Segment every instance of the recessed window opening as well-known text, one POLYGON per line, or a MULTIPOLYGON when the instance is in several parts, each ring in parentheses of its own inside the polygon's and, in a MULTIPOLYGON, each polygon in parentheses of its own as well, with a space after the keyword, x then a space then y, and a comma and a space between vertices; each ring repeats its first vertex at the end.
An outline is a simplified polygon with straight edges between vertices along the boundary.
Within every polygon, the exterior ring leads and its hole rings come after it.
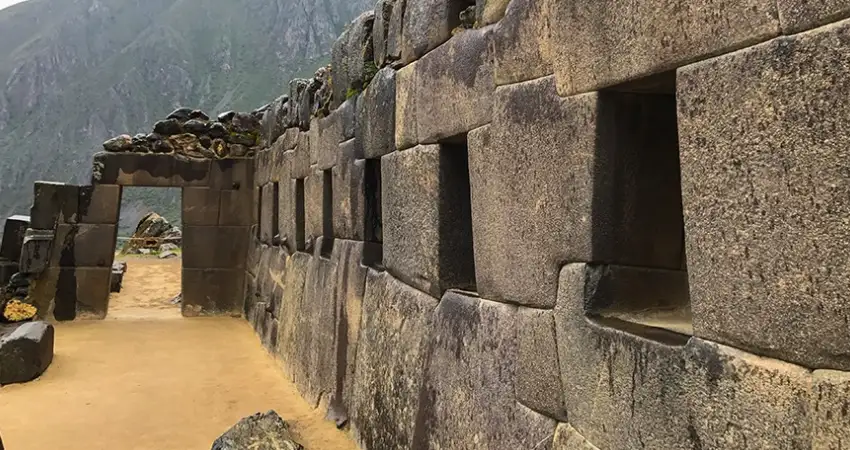
POLYGON ((333 248, 334 233, 333 224, 333 178, 332 169, 323 170, 323 203, 322 216, 323 236, 320 254, 325 257, 329 257, 333 248))
POLYGON ((364 198, 365 198, 364 225, 364 240, 368 242, 382 242, 382 208, 381 203, 382 199, 381 194, 381 163, 380 159, 367 159, 365 163, 364 198))
POLYGON ((272 228, 269 234, 272 236, 272 245, 280 245, 279 213, 280 201, 279 195, 280 191, 279 186, 279 182, 272 182, 272 211, 271 226, 272 228))
POLYGON ((256 239, 262 239, 262 221, 263 201, 262 188, 258 188, 258 191, 256 197, 257 201, 256 222, 257 220, 256 229, 256 239))
POLYGON ((295 247, 297 251, 304 251, 306 247, 305 240, 305 202, 304 179, 297 179, 295 182, 295 247))
POLYGON ((476 291, 475 267, 473 247, 471 203, 467 138, 465 134, 440 142, 439 244, 440 278, 444 284, 441 290, 456 289, 467 291, 476 291))

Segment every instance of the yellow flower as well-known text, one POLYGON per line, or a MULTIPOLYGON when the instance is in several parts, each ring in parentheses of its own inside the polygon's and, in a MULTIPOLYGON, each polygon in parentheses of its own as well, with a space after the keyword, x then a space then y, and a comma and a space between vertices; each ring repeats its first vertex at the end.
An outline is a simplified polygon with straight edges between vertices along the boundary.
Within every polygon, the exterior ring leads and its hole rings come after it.
POLYGON ((3 315, 5 319, 11 322, 19 322, 32 319, 35 317, 37 311, 36 307, 22 302, 18 300, 11 300, 6 306, 3 315))

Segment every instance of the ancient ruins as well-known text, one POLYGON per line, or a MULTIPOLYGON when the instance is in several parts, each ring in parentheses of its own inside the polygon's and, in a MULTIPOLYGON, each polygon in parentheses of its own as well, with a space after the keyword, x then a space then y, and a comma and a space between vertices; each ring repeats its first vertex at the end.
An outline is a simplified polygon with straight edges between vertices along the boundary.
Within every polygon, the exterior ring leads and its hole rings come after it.
POLYGON ((308 401, 318 404, 365 449, 842 449, 850 443, 850 303, 848 261, 850 250, 850 100, 850 3, 844 1, 758 0, 665 1, 443 0, 379 0, 375 9, 353 20, 333 47, 331 64, 311 79, 293 79, 286 93, 253 113, 227 114, 213 121, 197 110, 179 109, 149 135, 117 137, 95 156, 91 186, 37 183, 31 218, 9 218, 1 252, 0 272, 31 274, 28 296, 42 318, 106 317, 122 187, 131 185, 183 188, 183 315, 238 315, 248 320, 308 401))

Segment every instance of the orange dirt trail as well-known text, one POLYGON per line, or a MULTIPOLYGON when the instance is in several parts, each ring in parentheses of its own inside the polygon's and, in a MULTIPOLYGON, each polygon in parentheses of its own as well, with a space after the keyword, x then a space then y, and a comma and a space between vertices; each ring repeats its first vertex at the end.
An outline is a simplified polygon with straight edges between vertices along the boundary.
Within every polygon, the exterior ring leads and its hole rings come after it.
POLYGON ((153 261, 131 258, 120 299, 113 297, 109 320, 56 324, 55 360, 44 375, 34 382, 0 388, 0 434, 7 449, 14 450, 143 450, 176 450, 209 449, 216 438, 243 417, 261 411, 274 409, 291 424, 299 440, 307 449, 338 450, 356 450, 355 446, 346 434, 324 419, 324 414, 304 401, 283 374, 277 362, 265 352, 250 327, 244 320, 229 318, 181 319, 178 308, 167 302, 179 291, 179 260, 153 261), (149 292, 153 297, 138 296, 140 291, 149 292))

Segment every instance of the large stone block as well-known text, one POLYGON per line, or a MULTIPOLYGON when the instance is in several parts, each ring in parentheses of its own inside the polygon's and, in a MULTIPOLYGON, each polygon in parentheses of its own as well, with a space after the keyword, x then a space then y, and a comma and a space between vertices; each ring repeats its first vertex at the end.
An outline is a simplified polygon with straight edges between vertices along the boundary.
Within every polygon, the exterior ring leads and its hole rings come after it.
POLYGON ((323 233, 323 208, 324 172, 317 169, 313 169, 310 176, 304 180, 304 210, 305 232, 305 248, 310 252, 315 245, 317 240, 323 233))
POLYGON ((244 226, 215 226, 211 227, 195 226, 185 226, 183 232, 183 267, 197 269, 245 269, 246 265, 249 240, 249 228, 244 226))
POLYGON ((23 273, 28 274, 34 274, 42 272, 49 266, 50 259, 50 251, 54 240, 55 234, 53 230, 40 230, 28 229, 25 233, 24 241, 22 246, 21 257, 19 261, 20 266, 19 270, 23 273))
POLYGON ((92 184, 107 184, 131 186, 175 187, 198 186, 205 186, 209 184, 210 178, 210 161, 206 160, 190 161, 177 160, 170 154, 109 153, 104 151, 94 154, 93 163, 92 184))
POLYGON ((449 288, 474 289, 475 280, 469 206, 463 197, 468 195, 468 187, 462 186, 466 179, 466 160, 459 161, 457 156, 466 156, 456 149, 443 150, 436 144, 393 153, 384 157, 381 164, 384 255, 384 266, 400 280, 435 297, 440 296, 449 288))
POLYGON ((393 14, 393 10, 398 3, 400 9, 402 6, 400 1, 394 0, 378 0, 375 7, 375 14, 372 34, 373 38, 374 63, 378 69, 395 60, 389 54, 389 49, 388 42, 393 14))
MULTIPOLYGON (((252 226, 253 212, 255 208, 253 202, 253 193, 251 189, 246 187, 242 187, 238 190, 223 190, 219 191, 220 200, 218 225, 227 226, 252 226)), ((290 182, 287 179, 286 183, 290 182)))
POLYGON ((4 229, 0 246, 0 257, 17 263, 21 257, 22 249, 25 236, 27 230, 30 226, 30 216, 15 215, 7 218, 4 225, 4 229))
POLYGON ((813 435, 812 448, 816 450, 842 450, 850 440, 850 406, 847 401, 850 396, 850 373, 830 370, 815 370, 812 377, 812 389, 810 411, 813 428, 813 435))
POLYGON ((343 135, 342 114, 339 109, 326 117, 313 119, 310 130, 310 144, 312 148, 311 152, 316 154, 317 167, 322 170, 329 169, 336 165, 339 157, 339 144, 345 140, 343 135))
POLYGON ((460 14, 466 5, 462 1, 446 0, 407 0, 404 11, 401 41, 401 61, 405 64, 413 62, 450 39, 453 31, 460 23, 460 14))
POLYGON ((779 16, 783 31, 788 34, 797 32, 843 19, 850 16, 850 4, 845 0, 820 0, 815 2, 804 0, 778 0, 779 16))
POLYGON ((311 160, 310 161, 311 149, 310 140, 311 136, 311 132, 300 132, 297 147, 291 151, 287 151, 285 157, 289 160, 290 168, 290 177, 293 179, 301 179, 309 177, 311 160))
POLYGON ((487 301, 450 291, 441 300, 434 315, 426 377, 421 397, 414 440, 418 448, 531 448, 551 438, 555 427, 555 421, 523 408, 517 401, 515 395, 517 350, 516 307, 487 301))
POLYGON ((109 298, 111 290, 111 267, 102 268, 78 267, 74 269, 60 268, 59 276, 57 284, 56 301, 58 305, 60 297, 66 295, 65 287, 71 288, 72 284, 71 277, 76 281, 76 319, 104 319, 108 311, 109 298))
POLYGON ((279 198, 279 185, 275 182, 271 182, 261 187, 261 203, 259 228, 260 232, 260 240, 264 243, 269 245, 273 244, 274 237, 278 232, 279 198))
POLYGON ((305 300, 305 286, 308 269, 312 257, 305 253, 297 252, 288 257, 279 321, 278 352, 286 372, 292 379, 296 379, 300 366, 300 358, 306 358, 307 355, 298 353, 300 339, 303 333, 309 332, 309 330, 302 329, 299 323, 302 318, 302 306, 305 300))
POLYGON ((469 30, 456 35, 449 42, 428 54, 417 63, 415 82, 417 135, 419 144, 435 143, 445 139, 464 134, 473 129, 489 123, 491 119, 493 93, 494 87, 492 56, 490 48, 491 28, 477 30, 469 30))
POLYGON ((184 226, 213 226, 218 225, 220 213, 221 195, 221 191, 207 188, 192 187, 182 188, 182 214, 181 221, 184 226))
POLYGON ((681 0, 602 0, 580 3, 553 1, 548 2, 548 19, 551 25, 551 44, 558 91, 564 97, 595 90, 674 69, 702 58, 739 49, 779 35, 779 19, 775 0, 712 0, 700 2, 681 0))
POLYGON ((114 185, 97 185, 93 186, 80 186, 79 191, 78 220, 80 223, 103 224, 117 224, 119 219, 120 208, 122 196, 122 187, 114 185))
POLYGON ((364 189, 364 164, 355 164, 355 156, 361 147, 360 143, 356 138, 339 145, 340 157, 339 164, 333 168, 333 227, 334 237, 344 239, 364 241, 364 216, 365 212, 364 189))
POLYGON ((346 28, 334 44, 332 51, 333 83, 332 109, 338 107, 354 93, 362 91, 364 86, 374 74, 375 67, 373 55, 373 38, 372 34, 375 14, 372 10, 363 13, 352 21, 346 28))
POLYGON ((53 229, 57 223, 76 223, 79 204, 79 187, 67 184, 38 181, 34 183, 34 200, 30 211, 31 227, 38 229, 53 229))
POLYGON ((262 136, 265 146, 270 146, 278 140, 283 135, 286 128, 289 95, 282 95, 274 100, 268 107, 265 112, 262 119, 261 124, 263 132, 262 136))
POLYGON ((560 265, 565 261, 604 261, 637 266, 679 268, 682 262, 683 232, 674 101, 671 97, 607 92, 564 98, 557 97, 552 76, 497 89, 492 126, 472 131, 468 136, 476 269, 479 293, 489 299, 539 307, 553 307, 560 265))
POLYGON ((553 442, 552 450, 600 450, 588 441, 570 425, 565 423, 562 423, 557 426, 553 442))
MULTIPOLYGON (((209 186, 214 189, 227 190, 238 190, 244 188, 250 189, 254 185, 255 163, 253 159, 227 159, 223 160, 217 160, 210 162, 209 186)), ((262 165, 258 163, 256 167, 263 167, 267 170, 270 165, 269 163, 262 165)), ((266 175, 268 179, 268 172, 266 175)))
POLYGON ((555 321, 560 371, 563 385, 566 411, 572 426, 599 448, 641 448, 688 449, 699 448, 689 434, 690 421, 700 419, 689 417, 684 385, 685 367, 682 350, 688 338, 668 331, 600 317, 596 314, 599 307, 627 307, 632 303, 642 304, 651 303, 670 295, 667 283, 662 280, 635 286, 630 277, 620 277, 619 273, 635 270, 627 267, 611 267, 606 270, 583 264, 568 264, 561 272, 555 321))
POLYGON ((492 36, 494 66, 493 71, 496 85, 503 85, 536 79, 553 73, 550 50, 549 23, 545 19, 546 7, 545 2, 551 0, 513 0, 507 8, 505 16, 494 29, 492 36))
POLYGON ((476 27, 481 27, 495 23, 502 19, 505 15, 510 2, 510 0, 476 0, 476 27))
POLYGON ((427 350, 433 315, 439 301, 406 285, 385 272, 381 273, 369 270, 367 277, 365 295, 362 304, 362 315, 352 396, 351 417, 352 432, 360 448, 373 449, 413 448, 417 414, 420 407, 420 395, 427 366, 427 350))
POLYGON ((54 353, 54 329, 52 325, 45 322, 31 322, 15 325, 0 325, 0 386, 31 381, 44 373, 52 362, 54 353))
POLYGON ((555 332, 554 313, 550 310, 520 308, 517 314, 517 342, 516 395, 518 401, 534 410, 559 420, 566 420, 563 395, 564 388, 561 381, 555 332))
POLYGON ((395 150, 396 72, 392 69, 387 67, 380 70, 362 94, 358 103, 358 128, 357 137, 362 144, 364 157, 370 159, 378 158, 395 150))
POLYGON ((783 449, 794 448, 811 448, 811 423, 808 410, 810 387, 809 372, 801 367, 775 360, 764 358, 724 346, 694 338, 688 344, 685 350, 685 362, 687 377, 684 383, 690 407, 690 429, 694 442, 698 442, 704 448, 740 449, 761 448, 783 449))
POLYGON ((110 268, 114 259, 115 245, 117 234, 117 226, 102 224, 59 224, 56 229, 54 244, 50 253, 50 267, 97 267, 110 268))
POLYGON ((402 150, 415 146, 418 142, 417 117, 417 93, 416 89, 418 72, 416 68, 417 64, 415 63, 398 70, 396 78, 395 121, 395 145, 397 149, 402 150))
POLYGON ((218 315, 241 316, 244 300, 244 293, 245 271, 241 269, 202 269, 184 268, 182 272, 182 315, 188 317, 218 315))
POLYGON ((698 336, 811 367, 850 370, 850 337, 845 319, 850 313, 850 303, 846 287, 850 281, 850 201, 850 184, 846 175, 850 167, 850 105, 843 100, 850 92, 847 83, 837 81, 850 77, 850 20, 771 42, 681 69, 678 76, 679 119, 682 171, 682 186, 695 331, 698 336))

